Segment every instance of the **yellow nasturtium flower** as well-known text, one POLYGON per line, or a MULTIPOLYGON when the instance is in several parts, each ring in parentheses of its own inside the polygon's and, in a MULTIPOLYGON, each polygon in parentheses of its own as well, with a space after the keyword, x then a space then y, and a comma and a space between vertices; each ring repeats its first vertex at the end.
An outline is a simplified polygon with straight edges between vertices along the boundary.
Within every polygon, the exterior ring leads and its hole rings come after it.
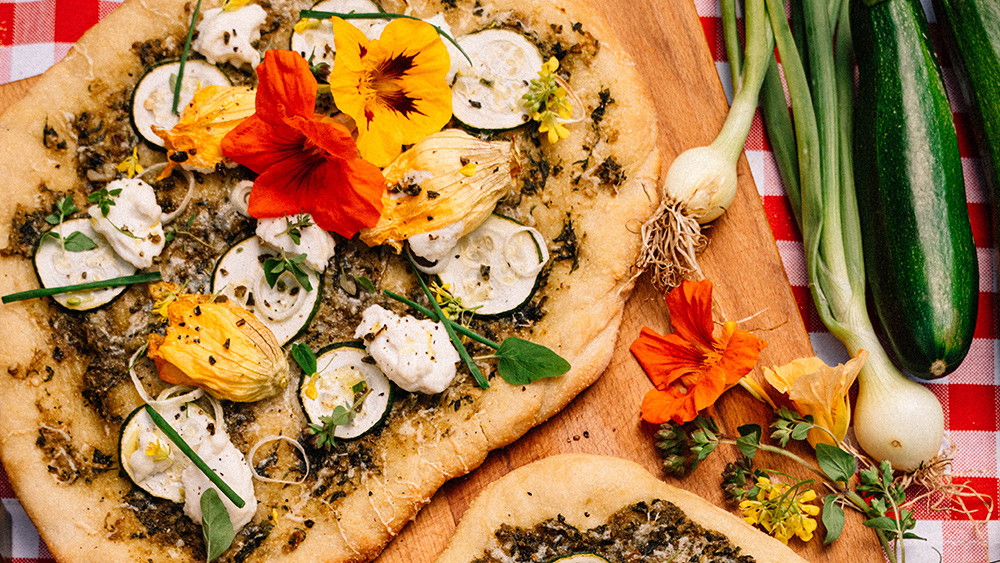
MULTIPOLYGON (((772 369, 763 368, 764 377, 775 390, 786 395, 798 413, 802 415, 811 415, 815 424, 831 431, 840 442, 844 439, 850 422, 851 412, 848 393, 867 357, 867 351, 861 350, 857 356, 846 363, 832 367, 815 357, 797 359, 783 366, 772 369)), ((813 429, 808 436, 809 443, 815 447, 817 443, 834 444, 830 436, 821 430, 813 429)))

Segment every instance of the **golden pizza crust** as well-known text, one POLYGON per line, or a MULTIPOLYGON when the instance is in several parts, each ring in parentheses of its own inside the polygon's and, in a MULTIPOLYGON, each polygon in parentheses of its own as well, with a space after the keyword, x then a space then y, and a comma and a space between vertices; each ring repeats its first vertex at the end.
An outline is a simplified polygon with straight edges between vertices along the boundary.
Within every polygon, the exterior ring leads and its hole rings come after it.
MULTIPOLYGON (((599 54, 587 65, 573 66, 571 84, 591 104, 599 87, 608 87, 617 99, 601 125, 617 133, 613 143, 601 140, 594 149, 595 164, 613 152, 628 178, 612 190, 587 178, 573 185, 569 171, 550 179, 543 192, 519 218, 531 221, 550 242, 559 233, 570 210, 580 243, 579 268, 572 273, 568 262, 559 262, 552 271, 546 317, 536 324, 530 338, 556 350, 574 366, 568 374, 524 387, 510 386, 497 379, 483 397, 479 410, 462 409, 441 417, 432 428, 418 428, 409 434, 391 428, 392 454, 381 459, 381 474, 365 476, 356 490, 334 506, 319 506, 304 540, 292 551, 267 541, 248 560, 363 561, 372 559, 446 481, 475 469, 490 450, 510 443, 560 410, 600 375, 610 360, 624 305, 631 287, 631 266, 640 247, 636 229, 657 205, 659 164, 652 105, 643 83, 611 32, 587 7, 559 8, 548 0, 484 3, 487 17, 510 18, 515 5, 517 17, 546 33, 550 24, 570 28, 577 22, 601 41, 599 54)), ((164 539, 124 534, 122 523, 136 518, 122 501, 132 485, 115 469, 69 483, 60 482, 37 443, 42 428, 49 437, 65 436, 74 449, 65 453, 69 463, 77 463, 98 451, 117 457, 118 427, 105 421, 81 399, 83 364, 74 358, 56 361, 48 321, 51 302, 45 299, 0 306, 0 326, 6 343, 0 349, 0 456, 16 493, 52 552, 59 561, 82 561, 190 559, 190 550, 164 547, 164 539)), ((9 231, 16 208, 43 209, 42 189, 76 193, 79 202, 83 191, 72 157, 74 146, 59 155, 41 145, 41 132, 46 123, 67 131, 70 118, 104 94, 135 83, 138 63, 131 51, 133 42, 183 33, 189 17, 184 0, 129 0, 81 39, 67 57, 43 76, 26 98, 0 117, 0 165, 5 181, 5 197, 0 199, 0 247, 8 246, 15 235, 9 231)), ((260 434, 298 435, 305 421, 292 392, 262 406, 257 418, 260 434)), ((14 256, 0 257, 0 295, 38 287, 30 261, 14 256)), ((254 522, 268 521, 272 507, 295 503, 297 488, 257 482, 261 504, 254 522)), ((591 129, 584 123, 551 151, 553 161, 571 162, 591 129)), ((467 16, 472 2, 445 13, 456 35, 474 30, 480 21, 467 16)), ((283 539, 302 522, 278 517, 272 536, 283 539)), ((428 16, 439 11, 440 3, 409 2, 412 13, 428 16)), ((130 388, 120 391, 137 406, 140 399, 130 388)), ((387 11, 404 11, 396 2, 386 2, 387 11)), ((271 4, 292 13, 287 2, 271 4)))
POLYGON ((503 524, 523 528, 530 528, 543 521, 562 516, 568 524, 579 529, 589 529, 606 523, 611 515, 625 507, 643 501, 666 500, 679 507, 688 518, 705 528, 719 532, 761 563, 793 563, 807 561, 780 542, 751 527, 739 518, 692 493, 669 485, 658 479, 634 462, 610 457, 587 454, 560 454, 522 466, 487 486, 465 512, 448 546, 436 561, 440 563, 466 563, 482 555, 485 549, 496 544, 495 532, 503 524))

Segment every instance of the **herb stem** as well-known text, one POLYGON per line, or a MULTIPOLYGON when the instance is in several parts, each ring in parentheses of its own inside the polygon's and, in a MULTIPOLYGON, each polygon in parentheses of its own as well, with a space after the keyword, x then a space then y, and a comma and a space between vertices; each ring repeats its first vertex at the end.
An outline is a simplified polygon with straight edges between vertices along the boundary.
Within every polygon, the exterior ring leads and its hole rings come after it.
MULTIPOLYGON (((318 19, 328 19, 336 17, 346 20, 357 19, 381 19, 385 20, 404 19, 408 19, 420 21, 425 21, 420 18, 413 16, 403 14, 382 12, 370 13, 347 13, 309 10, 302 10, 300 13, 300 18, 318 19)), ((471 66, 474 63, 466 52, 451 35, 445 32, 438 26, 425 22, 432 26, 442 38, 443 37, 458 49, 471 66)))
MULTIPOLYGON (((820 470, 814 466, 805 459, 785 449, 767 444, 758 443, 754 446, 761 451, 765 451, 786 457, 798 463, 827 481, 827 476, 820 470)), ((718 444, 726 444, 739 447, 737 441, 729 439, 719 439, 718 444)), ((843 492, 843 488, 839 484, 835 484, 839 491, 843 492)))
POLYGON ((480 343, 495 349, 499 348, 499 344, 480 335, 474 331, 463 325, 445 317, 442 319, 432 310, 426 308, 404 297, 389 290, 383 290, 383 294, 408 306, 414 309, 433 320, 450 324, 456 331, 480 343))
POLYGON ((429 300, 439 321, 443 325, 459 355, 470 371, 478 385, 482 388, 487 388, 491 385, 485 378, 473 359, 470 356, 463 343, 458 337, 450 320, 446 318, 432 293, 430 292, 419 271, 413 258, 407 252, 407 258, 412 268, 421 288, 429 300))
POLYGON ((161 281, 162 277, 159 272, 140 274, 65 286, 37 289, 5 295, 0 300, 4 304, 77 291, 117 287, 149 282, 161 281))
POLYGON ((178 109, 183 81, 183 77, 186 64, 189 55, 194 32, 200 11, 201 0, 197 0, 188 29, 186 38, 179 62, 177 77, 174 86, 172 105, 172 113, 179 114, 178 109))
POLYGON ((212 483, 216 485, 237 508, 243 508, 246 504, 244 500, 223 481, 168 423, 151 405, 147 404, 143 407, 154 423, 194 464, 212 483))

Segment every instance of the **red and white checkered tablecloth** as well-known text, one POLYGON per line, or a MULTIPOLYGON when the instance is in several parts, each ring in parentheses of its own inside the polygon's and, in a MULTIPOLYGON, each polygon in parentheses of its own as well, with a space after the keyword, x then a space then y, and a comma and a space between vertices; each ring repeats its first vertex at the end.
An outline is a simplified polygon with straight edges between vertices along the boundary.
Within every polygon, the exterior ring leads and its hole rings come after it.
MULTIPOLYGON (((1000 352, 998 341, 996 258, 991 234, 991 214, 978 146, 970 130, 967 100, 959 88, 947 57, 941 57, 955 114, 966 181, 967 197, 978 255, 980 274, 979 314, 972 349, 962 366, 951 375, 928 384, 943 403, 948 436, 957 449, 952 473, 956 481, 964 482, 991 498, 995 507, 1000 501, 1000 352)), ((119 5, 121 0, 0 0, 0 84, 40 74, 63 56, 84 31, 119 5)), ((800 235, 794 223, 777 170, 763 133, 758 113, 746 145, 746 154, 790 280, 817 353, 830 363, 846 360, 844 349, 825 329, 814 312, 808 290, 800 235)), ((917 533, 928 542, 909 541, 907 559, 911 563, 978 563, 1000 560, 1000 517, 995 510, 989 523, 975 521, 984 518, 985 510, 978 510, 973 518, 930 510, 926 505, 917 508, 917 533)), ((15 563, 39 563, 53 559, 18 503, 0 467, 0 500, 12 516, 14 528, 13 555, 15 563)), ((717 0, 694 0, 723 85, 729 90, 729 72, 724 50, 717 0)), ((932 17, 931 34, 940 46, 937 26, 932 17)), ((930 0, 923 0, 929 12, 930 0)))

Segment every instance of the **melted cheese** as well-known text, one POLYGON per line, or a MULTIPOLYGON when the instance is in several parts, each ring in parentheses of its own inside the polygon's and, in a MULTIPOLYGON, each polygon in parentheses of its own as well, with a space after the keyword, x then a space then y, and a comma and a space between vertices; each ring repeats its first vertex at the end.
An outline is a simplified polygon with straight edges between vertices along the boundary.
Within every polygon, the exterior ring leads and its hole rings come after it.
POLYGON ((260 39, 260 28, 266 20, 267 15, 263 8, 255 4, 248 4, 236 10, 224 11, 220 8, 205 10, 203 19, 197 26, 198 35, 192 44, 193 49, 204 56, 210 63, 215 64, 227 62, 236 67, 247 65, 255 68, 260 62, 261 56, 252 44, 260 39))

